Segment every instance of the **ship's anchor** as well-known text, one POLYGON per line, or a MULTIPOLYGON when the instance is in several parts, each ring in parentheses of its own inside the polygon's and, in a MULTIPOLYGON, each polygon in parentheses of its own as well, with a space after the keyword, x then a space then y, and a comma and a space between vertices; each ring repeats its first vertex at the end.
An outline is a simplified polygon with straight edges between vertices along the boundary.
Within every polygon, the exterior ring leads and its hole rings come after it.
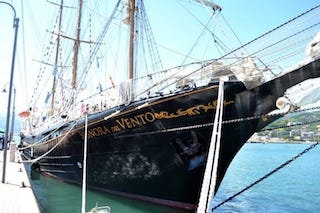
POLYGON ((34 170, 40 170, 40 165, 37 161, 31 164, 31 169, 34 170))

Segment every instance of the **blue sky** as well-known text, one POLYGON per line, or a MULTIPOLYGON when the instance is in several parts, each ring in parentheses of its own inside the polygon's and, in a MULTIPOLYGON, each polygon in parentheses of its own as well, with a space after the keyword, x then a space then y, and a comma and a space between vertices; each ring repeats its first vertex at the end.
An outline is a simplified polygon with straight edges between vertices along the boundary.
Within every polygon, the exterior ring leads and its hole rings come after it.
POLYGON ((312 8, 320 3, 320 0, 255 0, 257 1, 249 0, 220 0, 216 2, 223 6, 224 16, 228 19, 230 24, 238 34, 240 38, 244 42, 248 41, 265 32, 312 8))
MULTIPOLYGON (((214 2, 223 7, 222 15, 228 22, 243 44, 265 32, 313 7, 320 3, 318 0, 218 0, 214 2)), ((24 25, 20 24, 18 49, 15 67, 15 73, 14 84, 17 89, 17 110, 24 110, 27 105, 26 97, 31 95, 31 85, 27 92, 25 81, 33 82, 37 72, 34 60, 40 58, 42 50, 41 45, 45 38, 46 24, 50 22, 48 14, 55 8, 51 6, 44 0, 34 0, 32 1, 24 1, 25 6, 24 15, 24 25), (23 29, 25 32, 25 41, 26 47, 24 56, 22 49, 23 29), (26 67, 28 75, 24 75, 24 67, 26 67), (26 55, 26 61, 23 60, 26 55)), ((190 48, 191 44, 196 38, 201 28, 197 27, 198 22, 193 19, 188 19, 189 12, 185 9, 181 8, 181 4, 188 7, 188 1, 197 11, 197 6, 190 0, 146 0, 145 4, 148 9, 148 15, 151 23, 155 23, 158 27, 153 29, 155 38, 159 44, 168 47, 173 47, 176 52, 187 52, 190 48), (177 32, 181 32, 187 27, 192 33, 176 36, 177 32)), ((11 65, 12 47, 13 43, 12 12, 8 6, 0 4, 0 70, 1 74, 0 83, 1 90, 4 85, 9 81, 9 74, 11 65)), ((22 12, 20 8, 22 0, 8 0, 9 3, 13 4, 17 11, 17 16, 22 20, 22 12)), ((197 18, 201 20, 208 15, 204 10, 201 14, 196 11, 192 10, 197 18)), ((7 94, 0 93, 0 99, 1 103, 6 103, 7 94)), ((164 63, 174 63, 177 59, 168 57, 167 59, 163 59, 164 63)), ((0 110, 2 112, 6 110, 6 104, 2 104, 0 110)), ((165 50, 160 48, 159 51, 167 55, 165 50)))
MULTIPOLYGON (((254 0, 218 0, 214 2, 222 7, 222 16, 226 19, 242 42, 245 43, 283 23, 320 3, 320 0, 254 0)), ((178 1, 174 0, 164 0, 165 3, 161 4, 154 4, 152 9, 162 11, 167 7, 166 14, 163 14, 163 26, 166 23, 175 22, 176 17, 187 16, 186 12, 182 10, 176 10, 173 8, 178 8, 179 2, 187 2, 191 0, 178 1), (172 8, 169 6, 171 2, 175 6, 172 8)), ((187 21, 181 26, 170 24, 173 32, 181 27, 195 27, 187 21)), ((163 35, 167 29, 163 27, 158 30, 163 30, 163 35)), ((153 14, 149 13, 149 16, 152 22, 153 14)), ((146 5, 150 4, 154 1, 146 1, 146 5)), ((165 37, 166 41, 170 41, 170 37, 165 37)), ((153 17, 156 21, 158 18, 153 17)))

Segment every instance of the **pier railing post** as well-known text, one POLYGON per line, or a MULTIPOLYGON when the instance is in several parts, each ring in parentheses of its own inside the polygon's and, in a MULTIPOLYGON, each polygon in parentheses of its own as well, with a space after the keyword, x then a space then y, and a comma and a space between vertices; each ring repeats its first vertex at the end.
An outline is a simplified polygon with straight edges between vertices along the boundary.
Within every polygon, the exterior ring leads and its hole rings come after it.
POLYGON ((7 109, 6 126, 5 134, 4 149, 3 162, 2 179, 2 183, 6 183, 5 182, 6 164, 8 140, 9 125, 10 119, 11 100, 12 90, 13 81, 14 69, 16 50, 17 38, 19 22, 19 18, 16 17, 16 12, 14 7, 10 4, 6 2, 2 1, 0 1, 0 4, 5 4, 11 7, 14 13, 14 17, 13 28, 15 28, 14 40, 12 58, 11 69, 10 82, 9 86, 8 103, 7 109))

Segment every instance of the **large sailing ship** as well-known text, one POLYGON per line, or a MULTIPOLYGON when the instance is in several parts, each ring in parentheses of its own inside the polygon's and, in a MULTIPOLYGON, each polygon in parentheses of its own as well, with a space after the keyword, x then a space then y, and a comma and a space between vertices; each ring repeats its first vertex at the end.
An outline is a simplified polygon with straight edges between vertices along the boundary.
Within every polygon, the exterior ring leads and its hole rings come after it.
MULTIPOLYGON (((142 0, 118 1, 111 12, 111 18, 105 18, 101 32, 94 43, 92 37, 82 38, 83 1, 79 0, 77 20, 74 24, 76 31, 75 38, 65 34, 61 23, 65 8, 62 0, 55 27, 52 33, 51 52, 45 56, 54 60, 46 59, 41 66, 52 66, 52 90, 46 97, 44 112, 31 101, 28 110, 19 114, 25 123, 22 129, 20 150, 26 161, 32 163, 32 168, 56 178, 66 181, 81 184, 82 174, 84 138, 88 137, 87 182, 89 187, 115 194, 141 200, 188 209, 197 209, 206 162, 209 148, 214 143, 219 143, 215 184, 214 193, 217 191, 230 163, 245 142, 256 132, 286 113, 299 107, 298 103, 292 101, 286 94, 286 90, 308 79, 320 77, 319 38, 312 40, 319 31, 319 7, 315 7, 258 38, 215 59, 185 63, 181 66, 149 73, 144 76, 135 74, 140 71, 135 62, 140 55, 134 45, 147 41, 154 46, 153 40, 142 0), (97 93, 86 97, 82 93, 90 86, 96 87, 88 73, 92 68, 94 59, 98 62, 102 49, 108 50, 110 43, 104 43, 114 20, 120 20, 128 25, 129 45, 128 78, 117 85, 112 77, 108 78, 110 86, 104 90, 99 83, 97 93), (221 138, 216 141, 212 140, 215 112, 222 109, 221 138), (62 61, 61 57, 63 48, 62 39, 73 44, 73 61, 62 61), (68 76, 66 71, 72 63, 72 77, 70 81, 62 80, 68 76), (88 58, 79 54, 80 46, 85 50, 90 50, 88 58), (222 104, 218 104, 218 90, 224 93, 222 104), (88 120, 87 135, 85 135, 85 119, 86 115, 88 120), (126 16, 122 18, 117 12, 126 12, 126 16), (138 40, 138 34, 143 36, 142 40, 138 40), (79 57, 84 59, 80 66, 79 57), (304 55, 306 46, 308 55, 304 55), (143 19, 144 25, 139 25, 143 19)), ((197 2, 207 7, 214 18, 221 11, 221 7, 211 2, 202 0, 197 2)), ((158 51, 152 50, 147 55, 155 60, 154 67, 159 68, 158 51)), ((209 31, 207 24, 203 29, 209 31)), ((93 25, 90 21, 86 26, 93 25)), ((214 42, 220 42, 216 37, 214 42)), ((41 84, 39 79, 37 87, 41 84)), ((94 23, 96 29, 98 24, 94 23)))

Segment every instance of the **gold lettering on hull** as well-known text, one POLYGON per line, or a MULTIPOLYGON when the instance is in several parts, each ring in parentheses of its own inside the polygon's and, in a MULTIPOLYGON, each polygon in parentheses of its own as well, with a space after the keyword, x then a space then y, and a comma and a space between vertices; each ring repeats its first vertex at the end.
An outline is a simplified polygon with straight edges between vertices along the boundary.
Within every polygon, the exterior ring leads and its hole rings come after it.
MULTIPOLYGON (((132 117, 121 118, 114 120, 114 124, 110 124, 110 126, 104 126, 106 125, 90 128, 88 130, 88 139, 93 138, 113 133, 120 132, 124 130, 133 128, 140 127, 149 123, 152 123, 157 120, 177 118, 183 116, 193 116, 201 114, 203 112, 207 112, 210 110, 215 110, 217 106, 217 101, 213 101, 205 105, 199 105, 185 109, 180 108, 175 112, 162 111, 158 112, 144 112, 146 113, 136 115, 132 117)), ((224 106, 226 106, 234 103, 234 101, 224 101, 224 106)), ((84 138, 84 132, 79 132, 82 138, 84 138)))

